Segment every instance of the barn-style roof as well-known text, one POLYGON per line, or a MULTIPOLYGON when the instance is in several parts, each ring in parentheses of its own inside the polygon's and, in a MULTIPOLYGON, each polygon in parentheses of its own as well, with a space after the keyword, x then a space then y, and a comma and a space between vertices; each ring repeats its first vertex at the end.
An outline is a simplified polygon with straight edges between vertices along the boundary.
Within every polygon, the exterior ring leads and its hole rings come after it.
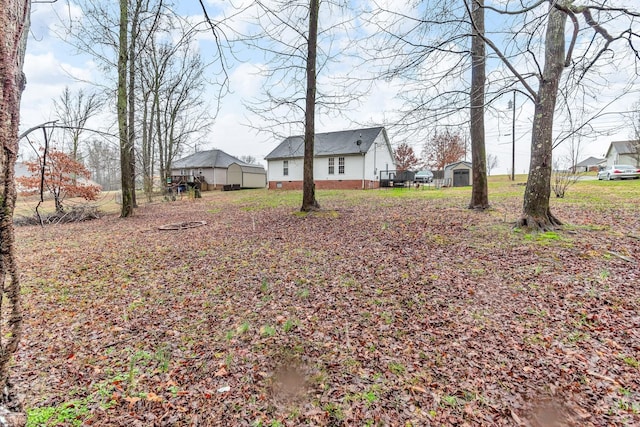
MULTIPOLYGON (((348 130, 316 134, 314 144, 314 156, 331 156, 355 154, 360 154, 368 151, 382 131, 386 134, 384 127, 374 127, 371 128, 348 130)), ((304 136, 299 135, 288 137, 284 140, 270 153, 264 158, 268 160, 278 159, 297 158, 304 157, 304 136)))
POLYGON ((214 150, 200 151, 175 161, 172 164, 172 169, 201 168, 226 168, 233 163, 237 163, 242 166, 251 166, 256 167, 256 165, 249 165, 230 155, 219 149, 212 149, 214 150))
POLYGON ((255 164, 250 164, 234 162, 231 164, 237 164, 243 172, 250 173, 260 173, 264 174, 265 170, 263 166, 255 164))

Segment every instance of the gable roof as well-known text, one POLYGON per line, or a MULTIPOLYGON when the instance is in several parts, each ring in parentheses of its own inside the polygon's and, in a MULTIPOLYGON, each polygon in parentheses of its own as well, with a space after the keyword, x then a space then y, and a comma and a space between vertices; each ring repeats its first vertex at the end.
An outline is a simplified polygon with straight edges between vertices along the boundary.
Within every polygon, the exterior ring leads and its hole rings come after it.
POLYGON ((456 167, 459 165, 463 164, 470 168, 472 167, 472 163, 471 162, 462 160, 463 161, 459 161, 445 165, 444 170, 451 169, 456 167))
POLYGON ((608 158, 612 148, 620 155, 632 154, 636 154, 636 150, 639 143, 636 141, 629 140, 627 141, 612 141, 606 155, 608 158))
MULTIPOLYGON (((339 155, 360 154, 369 150, 380 133, 385 131, 384 127, 372 127, 374 128, 357 129, 315 134, 314 149, 314 156, 326 156, 339 155), (359 146, 356 141, 362 141, 359 146)), ((291 136, 285 139, 272 151, 264 158, 268 160, 304 157, 304 136, 291 136)))
POLYGON ((575 165, 577 167, 584 167, 597 166, 604 162, 605 160, 606 159, 597 158, 592 156, 585 159, 575 165))
POLYGON ((195 168, 228 168, 229 165, 233 163, 238 163, 239 165, 256 166, 254 165, 249 165, 230 155, 218 149, 197 152, 186 157, 177 160, 172 163, 172 169, 195 168))

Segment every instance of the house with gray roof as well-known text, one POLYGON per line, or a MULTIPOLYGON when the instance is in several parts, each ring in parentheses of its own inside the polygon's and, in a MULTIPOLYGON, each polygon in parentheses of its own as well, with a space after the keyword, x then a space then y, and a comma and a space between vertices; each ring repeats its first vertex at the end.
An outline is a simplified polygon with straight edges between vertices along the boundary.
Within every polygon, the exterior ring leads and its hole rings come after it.
MULTIPOLYGON (((396 169, 393 152, 385 127, 374 127, 315 134, 314 146, 314 179, 317 189, 359 189, 374 188, 378 186, 380 171, 396 169)), ((303 180, 304 136, 292 136, 286 138, 271 152, 265 158, 268 163, 268 183, 270 189, 301 189, 303 180)))
POLYGON ((583 172, 596 171, 602 166, 606 164, 606 159, 598 158, 592 156, 585 159, 576 164, 573 169, 574 172, 583 172))
POLYGON ((254 164, 247 164, 221 150, 215 149, 197 152, 173 162, 171 172, 172 183, 198 184, 202 190, 210 190, 222 188, 227 185, 236 185, 242 188, 264 188, 266 184, 266 172, 263 166, 254 164))
POLYGON ((606 153, 606 165, 623 164, 629 164, 635 166, 640 167, 640 141, 629 140, 629 141, 612 141, 606 153))

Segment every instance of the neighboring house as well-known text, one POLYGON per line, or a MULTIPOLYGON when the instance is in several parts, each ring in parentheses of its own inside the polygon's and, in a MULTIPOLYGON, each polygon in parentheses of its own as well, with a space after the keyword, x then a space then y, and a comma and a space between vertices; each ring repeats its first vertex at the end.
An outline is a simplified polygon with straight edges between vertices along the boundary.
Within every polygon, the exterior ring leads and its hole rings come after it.
MULTIPOLYGON (((375 188, 379 186, 379 175, 381 170, 395 170, 395 164, 392 150, 386 130, 382 126, 373 128, 359 129, 316 134, 314 144, 314 179, 317 189, 358 189, 375 188)), ((268 162, 268 184, 270 189, 302 189, 303 181, 304 136, 292 136, 285 139, 270 153, 265 158, 268 162)))
POLYGON ((578 163, 574 166, 574 172, 581 172, 598 171, 600 167, 606 165, 606 159, 602 159, 594 157, 590 157, 578 163))
POLYGON ((228 184, 240 184, 241 188, 264 188, 266 184, 266 172, 261 165, 247 164, 232 156, 218 149, 198 152, 173 162, 171 172, 171 177, 174 184, 180 183, 199 184, 202 190, 208 190, 219 189, 228 184))
POLYGON ((471 178, 472 176, 472 163, 465 161, 461 161, 452 163, 445 166, 444 171, 444 184, 448 186, 458 187, 461 186, 468 186, 472 184, 471 178))
POLYGON ((629 164, 640 168, 640 142, 636 141, 615 141, 610 144, 606 154, 606 165, 623 164, 629 164))

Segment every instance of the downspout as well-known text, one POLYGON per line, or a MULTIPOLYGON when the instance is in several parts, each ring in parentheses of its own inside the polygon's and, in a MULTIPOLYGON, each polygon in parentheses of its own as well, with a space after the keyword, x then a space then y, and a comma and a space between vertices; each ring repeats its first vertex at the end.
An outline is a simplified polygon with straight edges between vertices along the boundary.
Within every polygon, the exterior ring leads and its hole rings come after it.
POLYGON ((364 151, 362 154, 362 188, 364 191, 365 187, 365 157, 366 153, 364 151))
MULTIPOLYGON (((374 175, 374 179, 377 179, 377 166, 376 162, 377 146, 377 142, 378 141, 374 140, 374 175)), ((374 185, 375 187, 375 182, 374 185)))

